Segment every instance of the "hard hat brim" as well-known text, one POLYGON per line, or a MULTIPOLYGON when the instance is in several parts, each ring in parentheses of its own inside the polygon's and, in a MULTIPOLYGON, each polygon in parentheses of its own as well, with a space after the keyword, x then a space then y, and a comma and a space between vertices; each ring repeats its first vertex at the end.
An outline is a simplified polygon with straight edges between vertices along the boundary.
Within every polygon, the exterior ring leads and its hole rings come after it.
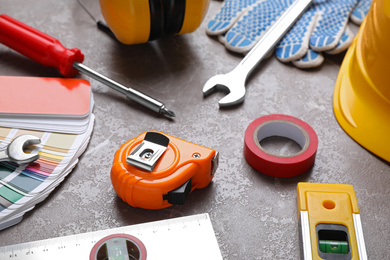
POLYGON ((390 162, 390 101, 378 92, 376 87, 370 79, 368 75, 363 61, 362 61, 360 45, 362 41, 360 35, 365 23, 363 23, 357 36, 348 50, 342 63, 335 87, 333 101, 334 113, 341 127, 358 143, 374 154, 390 162))

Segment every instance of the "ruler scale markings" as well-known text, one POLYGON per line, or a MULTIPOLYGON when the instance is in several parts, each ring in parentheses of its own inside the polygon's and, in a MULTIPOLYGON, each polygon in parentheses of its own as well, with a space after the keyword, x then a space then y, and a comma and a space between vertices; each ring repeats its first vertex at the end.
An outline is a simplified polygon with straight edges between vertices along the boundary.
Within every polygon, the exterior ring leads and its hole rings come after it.
POLYGON ((177 249, 175 253, 176 259, 183 259, 188 257, 188 250, 192 251, 194 246, 198 249, 197 244, 205 248, 210 254, 210 260, 222 259, 212 225, 207 213, 192 216, 170 219, 147 223, 92 232, 38 241, 2 247, 0 247, 0 259, 8 260, 43 260, 54 259, 58 260, 79 259, 87 259, 92 248, 99 240, 109 235, 116 234, 126 234, 133 235, 139 239, 145 244, 148 255, 148 259, 160 259, 163 253, 167 254, 166 246, 170 243, 170 238, 175 243, 179 243, 183 246, 177 249))

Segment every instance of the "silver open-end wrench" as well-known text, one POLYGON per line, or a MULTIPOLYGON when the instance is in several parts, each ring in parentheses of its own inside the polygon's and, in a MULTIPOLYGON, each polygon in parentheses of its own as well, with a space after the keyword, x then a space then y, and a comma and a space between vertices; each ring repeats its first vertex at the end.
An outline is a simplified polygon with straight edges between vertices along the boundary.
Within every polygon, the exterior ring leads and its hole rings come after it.
POLYGON ((230 93, 219 101, 219 107, 226 107, 236 105, 242 103, 244 100, 246 90, 245 89, 245 85, 247 77, 253 70, 269 53, 298 19, 310 5, 313 0, 296 0, 282 15, 271 27, 266 33, 237 66, 237 67, 230 72, 225 74, 219 74, 212 77, 206 82, 203 88, 204 97, 206 96, 215 90, 219 90, 230 93))
POLYGON ((21 164, 25 164, 30 163, 38 159, 39 158, 39 154, 28 154, 24 152, 24 149, 28 146, 34 144, 38 144, 42 141, 39 138, 32 135, 22 135, 17 137, 13 140, 5 147, 0 149, 0 162, 5 161, 13 162, 19 165, 21 164))

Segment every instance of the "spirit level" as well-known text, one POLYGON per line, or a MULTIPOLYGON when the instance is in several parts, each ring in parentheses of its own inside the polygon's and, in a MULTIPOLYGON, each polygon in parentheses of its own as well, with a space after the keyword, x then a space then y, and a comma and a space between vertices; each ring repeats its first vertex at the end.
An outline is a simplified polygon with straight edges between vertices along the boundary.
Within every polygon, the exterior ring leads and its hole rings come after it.
POLYGON ((357 201, 353 185, 337 184, 303 183, 298 183, 297 191, 298 209, 300 220, 304 259, 307 260, 327 259, 332 260, 365 260, 367 257, 357 201))

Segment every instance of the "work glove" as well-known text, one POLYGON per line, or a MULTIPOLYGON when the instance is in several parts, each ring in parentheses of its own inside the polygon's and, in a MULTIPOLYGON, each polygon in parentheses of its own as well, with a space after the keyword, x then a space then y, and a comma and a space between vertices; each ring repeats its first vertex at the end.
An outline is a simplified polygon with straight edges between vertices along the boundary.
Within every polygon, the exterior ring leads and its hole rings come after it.
MULTIPOLYGON (((352 41, 354 36, 348 26, 349 18, 356 23, 361 23, 371 4, 371 0, 314 0, 312 5, 308 9, 280 41, 275 48, 276 57, 283 62, 291 62, 296 66, 300 68, 308 68, 317 67, 321 65, 324 59, 321 52, 325 52, 329 54, 335 54, 343 51, 348 48, 352 41)), ((270 27, 295 0, 225 0, 219 13, 209 22, 206 30, 209 35, 217 35, 219 40, 225 44, 226 48, 232 51, 246 54, 254 46, 270 27)))

